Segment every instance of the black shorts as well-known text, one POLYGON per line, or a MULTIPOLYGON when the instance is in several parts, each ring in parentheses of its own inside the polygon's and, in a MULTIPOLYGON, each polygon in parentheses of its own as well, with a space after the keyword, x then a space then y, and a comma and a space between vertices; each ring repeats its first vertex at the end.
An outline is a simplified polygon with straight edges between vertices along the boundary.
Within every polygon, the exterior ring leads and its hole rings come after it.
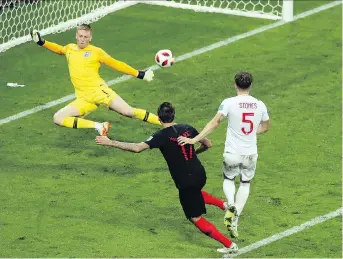
POLYGON ((187 189, 179 189, 179 199, 186 217, 186 218, 190 219, 191 218, 199 217, 203 214, 206 214, 206 211, 205 202, 201 192, 201 188, 191 188, 187 189))

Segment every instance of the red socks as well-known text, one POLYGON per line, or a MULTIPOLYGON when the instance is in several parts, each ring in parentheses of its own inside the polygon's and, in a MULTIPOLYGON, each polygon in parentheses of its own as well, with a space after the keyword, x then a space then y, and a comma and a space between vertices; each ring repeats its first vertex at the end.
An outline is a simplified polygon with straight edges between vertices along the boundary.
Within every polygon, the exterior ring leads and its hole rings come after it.
POLYGON ((208 193, 202 190, 201 192, 205 202, 205 204, 209 204, 214 205, 218 207, 223 210, 225 210, 224 203, 224 201, 211 195, 208 193))
POLYGON ((226 247, 230 247, 232 243, 232 241, 218 231, 215 226, 208 221, 202 217, 197 221, 193 224, 201 231, 205 234, 218 241, 221 243, 226 247))

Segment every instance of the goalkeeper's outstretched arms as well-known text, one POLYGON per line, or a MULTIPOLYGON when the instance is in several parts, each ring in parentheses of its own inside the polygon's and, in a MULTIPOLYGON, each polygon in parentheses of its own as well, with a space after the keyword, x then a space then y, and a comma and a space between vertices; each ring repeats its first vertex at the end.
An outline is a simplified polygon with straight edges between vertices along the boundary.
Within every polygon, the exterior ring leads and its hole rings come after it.
POLYGON ((39 45, 44 47, 49 50, 55 53, 60 55, 64 55, 65 53, 65 48, 62 46, 58 44, 44 40, 41 36, 39 31, 35 30, 33 30, 30 32, 32 40, 39 45))
POLYGON ((105 52, 101 50, 100 62, 114 69, 115 70, 134 77, 145 80, 145 81, 149 82, 153 80, 154 75, 153 71, 149 69, 145 71, 137 70, 125 63, 121 61, 117 60, 113 58, 105 52))

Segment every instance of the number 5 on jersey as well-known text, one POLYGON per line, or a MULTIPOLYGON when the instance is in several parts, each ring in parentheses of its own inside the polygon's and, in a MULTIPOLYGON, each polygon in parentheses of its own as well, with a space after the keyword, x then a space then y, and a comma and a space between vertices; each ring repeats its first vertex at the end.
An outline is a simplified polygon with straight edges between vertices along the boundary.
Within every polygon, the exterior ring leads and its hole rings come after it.
POLYGON ((252 121, 253 120, 249 120, 252 118, 248 118, 254 116, 254 113, 242 113, 242 122, 248 124, 248 130, 246 127, 242 127, 241 129, 244 134, 247 135, 248 135, 253 131, 254 125, 252 121))

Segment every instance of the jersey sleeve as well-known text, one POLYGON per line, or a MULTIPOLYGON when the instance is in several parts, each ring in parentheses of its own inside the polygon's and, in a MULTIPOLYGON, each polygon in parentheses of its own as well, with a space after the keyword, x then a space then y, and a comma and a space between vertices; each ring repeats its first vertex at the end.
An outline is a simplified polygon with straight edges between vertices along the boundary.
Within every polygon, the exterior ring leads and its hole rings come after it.
POLYGON ((98 54, 99 62, 104 63, 106 63, 111 57, 110 55, 106 53, 103 49, 99 48, 98 50, 98 54))
POLYGON ((71 44, 65 45, 67 46, 62 46, 58 44, 52 42, 46 41, 45 42, 43 46, 44 47, 49 50, 57 54, 61 55, 65 55, 66 52, 68 47, 71 44))
POLYGON ((269 120, 269 116, 266 105, 261 101, 262 109, 262 119, 260 120, 265 121, 269 120))
POLYGON ((161 132, 157 132, 151 136, 145 141, 144 142, 149 145, 150 149, 157 148, 159 148, 163 146, 164 142, 164 138, 162 133, 161 132))
POLYGON ((121 61, 115 59, 105 52, 104 50, 100 49, 99 50, 99 62, 106 65, 119 72, 121 72, 125 74, 130 75, 134 77, 137 77, 139 72, 135 69, 127 64, 121 61))
POLYGON ((227 99, 223 101, 222 102, 219 107, 218 109, 218 113, 220 113, 224 115, 226 117, 227 117, 229 110, 229 102, 227 99))
POLYGON ((65 55, 70 47, 70 44, 63 46, 61 50, 61 53, 65 55))

